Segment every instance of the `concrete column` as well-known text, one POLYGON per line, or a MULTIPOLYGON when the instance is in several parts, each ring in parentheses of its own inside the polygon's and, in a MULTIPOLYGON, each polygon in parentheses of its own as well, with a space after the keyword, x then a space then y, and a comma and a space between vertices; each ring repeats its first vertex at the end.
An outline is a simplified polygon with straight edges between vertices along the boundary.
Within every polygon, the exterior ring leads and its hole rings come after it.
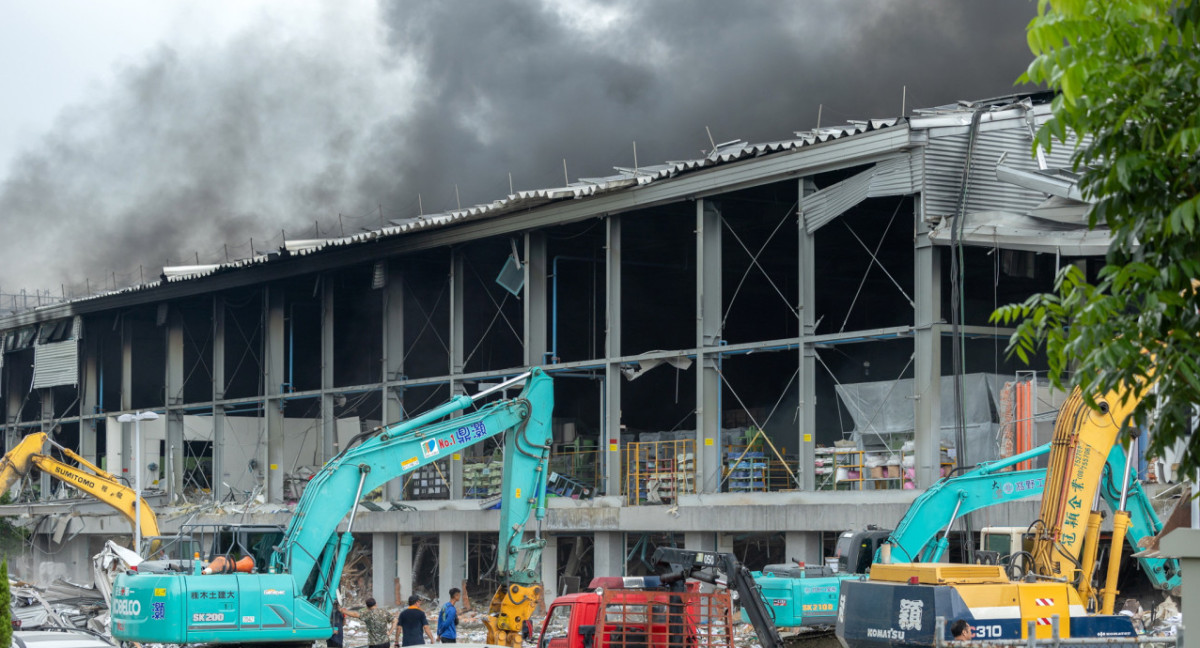
POLYGON ((162 458, 165 467, 167 500, 175 504, 181 496, 183 491, 184 441, 183 406, 184 400, 184 330, 182 316, 176 308, 171 308, 168 316, 166 336, 166 363, 165 372, 166 400, 165 404, 166 444, 166 456, 162 458))
MULTIPOLYGON (((450 365, 449 372, 451 377, 450 388, 450 396, 466 393, 461 381, 465 363, 464 325, 465 321, 465 284, 467 276, 465 269, 465 257, 460 251, 454 250, 451 254, 450 295, 450 365)), ((447 462, 448 472, 450 499, 462 499, 464 494, 462 470, 462 450, 451 454, 447 462)))
MULTIPOLYGON (((387 607, 402 603, 396 600, 396 580, 399 575, 397 559, 399 534, 384 532, 372 534, 372 595, 380 606, 387 607)), ((411 573, 411 561, 408 569, 411 573)))
POLYGON ((822 550, 820 532, 808 532, 790 531, 785 533, 785 561, 790 563, 794 561, 801 561, 811 565, 818 565, 823 564, 822 550))
MULTIPOLYGON (((404 378, 404 302, 403 275, 398 264, 388 262, 387 281, 381 292, 383 300, 383 380, 382 409, 381 420, 383 425, 389 425, 401 421, 404 417, 402 388, 389 384, 404 378)), ((403 498, 403 480, 398 478, 389 481, 384 487, 384 498, 390 500, 399 500, 403 498)))
POLYGON ((703 551, 715 551, 717 546, 717 534, 712 532, 687 532, 685 535, 684 548, 688 550, 703 551))
POLYGON ((595 532, 593 544, 593 572, 596 577, 607 576, 625 576, 625 534, 621 532, 595 532))
POLYGON ((543 552, 541 562, 541 568, 544 596, 544 600, 547 607, 552 604, 558 594, 559 567, 558 562, 558 541, 556 536, 545 535, 546 545, 543 552))
POLYGON ((914 386, 915 456, 914 463, 917 488, 928 488, 940 477, 941 406, 940 402, 942 329, 941 298, 941 250, 933 246, 927 235, 929 231, 923 220, 923 199, 918 195, 915 200, 914 220, 917 233, 915 247, 915 329, 914 386))
POLYGON ((462 532, 444 532, 439 534, 439 574, 437 596, 444 596, 450 587, 460 587, 467 576, 467 534, 462 532))
MULTIPOLYGON (((83 354, 83 378, 80 386, 81 416, 88 416, 98 413, 101 409, 99 403, 99 341, 94 333, 88 331, 84 336, 82 348, 83 354)), ((95 465, 97 461, 97 419, 81 420, 80 429, 79 454, 95 465)))
MULTIPOLYGON (((1180 527, 1171 531, 1164 536, 1160 543, 1162 555, 1179 558, 1181 569, 1188 574, 1200 574, 1200 529, 1180 527)), ((1200 619, 1200 579, 1194 578, 1182 579, 1181 610, 1184 619, 1200 619)), ((1194 631, 1184 632, 1184 648, 1200 648, 1200 633, 1194 631)), ((1192 523, 1197 525, 1197 520, 1193 517, 1192 523)))
POLYGON ((550 267, 548 263, 546 236, 541 230, 525 234, 524 289, 523 293, 524 321, 524 344, 525 350, 524 363, 527 367, 557 362, 558 358, 548 358, 547 312, 548 306, 547 283, 550 267))
POLYGON ((266 286, 264 290, 264 307, 266 311, 264 342, 264 357, 265 389, 264 416, 267 444, 264 468, 267 500, 271 502, 281 502, 283 498, 284 457, 283 446, 285 440, 283 432, 283 390, 285 379, 285 353, 286 343, 284 295, 282 289, 266 286))
MULTIPOLYGON (((216 403, 225 398, 225 346, 226 338, 224 298, 220 295, 214 295, 212 309, 213 342, 212 353, 212 400, 216 403)), ((214 501, 221 502, 226 494, 226 488, 224 483, 227 479, 224 457, 225 435, 225 407, 214 403, 212 411, 213 441, 212 446, 212 489, 214 501)))
POLYGON ((722 553, 733 553, 734 549, 734 534, 726 533, 716 533, 716 551, 722 553))
POLYGON ((606 305, 605 374, 603 398, 603 430, 600 444, 601 466, 603 470, 599 489, 608 495, 620 495, 622 491, 621 477, 622 471, 620 449, 622 375, 617 360, 621 355, 621 233, 619 216, 609 216, 606 220, 607 247, 606 252, 606 305))
POLYGON ((400 600, 395 603, 399 604, 405 602, 408 596, 412 594, 414 585, 413 560, 413 535, 401 533, 397 534, 396 553, 396 568, 395 575, 400 596, 400 600))
POLYGON ((816 486, 815 475, 816 415, 816 377, 817 351, 815 345, 807 340, 815 334, 817 316, 816 311, 815 268, 815 236, 807 231, 803 214, 803 198, 817 189, 811 178, 803 178, 799 184, 799 224, 798 281, 799 288, 798 307, 800 340, 797 394, 798 398, 798 434, 799 462, 797 468, 798 487, 802 490, 814 490, 816 486))
POLYGON ((336 423, 334 397, 334 375, 335 357, 334 353, 335 327, 335 289, 330 274, 322 276, 321 288, 321 438, 319 460, 323 463, 336 455, 336 423))
POLYGON ((722 320, 722 238, 721 213, 716 202, 701 199, 696 201, 696 244, 697 262, 696 289, 697 293, 696 332, 697 359, 696 386, 697 415, 696 420, 696 450, 697 492, 713 493, 720 491, 721 471, 721 417, 720 406, 721 380, 719 369, 721 359, 719 349, 722 320))

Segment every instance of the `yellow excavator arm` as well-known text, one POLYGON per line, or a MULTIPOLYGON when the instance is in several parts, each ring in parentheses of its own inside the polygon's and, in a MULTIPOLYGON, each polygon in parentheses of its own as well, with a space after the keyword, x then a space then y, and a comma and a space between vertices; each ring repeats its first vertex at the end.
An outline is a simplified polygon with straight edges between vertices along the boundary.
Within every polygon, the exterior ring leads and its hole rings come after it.
MULTIPOLYGON (((136 492, 113 476, 69 449, 55 444, 42 431, 27 436, 0 459, 0 492, 6 491, 33 468, 40 470, 59 480, 85 492, 115 509, 135 525, 137 519, 136 492), (45 453, 45 447, 51 443, 66 456, 79 463, 79 468, 62 462, 45 453)), ((143 498, 140 509, 141 517, 140 524, 142 537, 160 536, 156 515, 143 498)))

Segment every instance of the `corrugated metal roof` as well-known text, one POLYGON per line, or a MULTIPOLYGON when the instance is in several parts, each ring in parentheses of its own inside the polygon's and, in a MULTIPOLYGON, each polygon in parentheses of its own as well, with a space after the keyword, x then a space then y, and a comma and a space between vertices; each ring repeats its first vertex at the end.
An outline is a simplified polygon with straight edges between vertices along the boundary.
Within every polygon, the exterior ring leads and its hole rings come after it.
MULTIPOLYGON (((795 139, 758 143, 737 140, 720 144, 705 157, 637 167, 615 167, 617 174, 601 177, 583 178, 566 186, 517 191, 493 202, 441 213, 423 215, 414 219, 405 219, 379 229, 325 240, 309 239, 284 242, 284 252, 292 256, 303 256, 345 246, 363 244, 383 239, 483 218, 492 218, 560 201, 585 199, 609 193, 628 190, 671 179, 680 175, 698 170, 793 150, 894 126, 903 120, 897 119, 851 121, 845 125, 795 133, 795 139)), ((220 272, 266 263, 280 256, 271 253, 211 266, 181 266, 164 269, 163 281, 171 282, 188 281, 220 272)), ((150 288, 160 283, 155 282, 137 289, 150 288)))
MULTIPOLYGON (((917 141, 911 157, 917 164, 908 168, 889 168, 885 175, 882 165, 869 185, 868 195, 895 195, 922 187, 926 192, 925 213, 932 222, 957 211, 958 192, 972 112, 985 109, 975 150, 968 211, 1031 210, 1041 203, 1046 195, 995 179, 995 166, 1002 154, 1007 154, 1006 165, 1037 169, 1029 155, 1030 139, 1023 121, 1034 123, 1049 114, 1048 96, 1039 96, 1036 101, 1015 97, 915 110, 911 118, 852 121, 843 125, 795 132, 793 139, 756 143, 737 140, 720 144, 702 158, 674 161, 635 168, 615 167, 615 175, 580 179, 565 186, 517 191, 489 203, 397 221, 379 229, 336 238, 286 241, 280 251, 213 265, 165 267, 160 280, 73 300, 84 301, 113 295, 154 289, 167 283, 183 282, 273 262, 283 257, 304 256, 478 220, 495 218, 563 201, 582 200, 665 182, 684 174, 849 138, 860 134, 901 125, 914 131, 924 131, 928 136, 922 152, 917 141)), ((1066 167, 1070 151, 1057 147, 1050 163, 1066 167)))

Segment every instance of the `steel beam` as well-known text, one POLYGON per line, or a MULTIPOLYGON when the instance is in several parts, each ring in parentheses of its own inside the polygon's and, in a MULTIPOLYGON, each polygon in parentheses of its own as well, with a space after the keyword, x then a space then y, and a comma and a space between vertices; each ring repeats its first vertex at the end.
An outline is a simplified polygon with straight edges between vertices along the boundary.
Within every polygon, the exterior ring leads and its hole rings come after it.
POLYGON ((523 304, 524 312, 524 366, 537 366, 552 362, 557 362, 557 358, 546 359, 548 347, 547 322, 548 303, 547 290, 547 278, 549 274, 546 237, 543 231, 538 230, 527 233, 524 238, 525 251, 523 304))
POLYGON ((224 298, 220 293, 212 296, 212 397, 214 403, 212 407, 212 481, 211 485, 214 502, 221 503, 224 498, 226 488, 224 482, 226 477, 224 456, 225 448, 225 407, 218 402, 224 400, 225 380, 225 354, 226 332, 225 303, 224 298))
POLYGON ((941 293, 942 289, 940 249, 932 245, 927 236, 928 228, 924 220, 922 196, 917 195, 914 214, 916 235, 914 261, 915 318, 914 365, 914 465, 917 488, 928 488, 940 477, 941 395, 941 293))
MULTIPOLYGON (((403 273, 398 263, 389 261, 387 268, 387 281, 381 292, 383 300, 383 374, 381 423, 386 426, 404 419, 403 402, 403 387, 388 384, 404 378, 404 357, 405 353, 404 340, 404 300, 403 273)), ((384 487, 384 497, 389 500, 400 500, 403 496, 403 482, 401 478, 390 480, 384 487)))
POLYGON ((601 465, 603 469, 603 480, 598 489, 609 495, 619 495, 621 491, 621 463, 620 448, 622 375, 620 371, 620 362, 616 360, 621 354, 621 319, 622 315, 621 264, 621 222, 619 216, 611 216, 606 221, 606 302, 604 408, 603 435, 601 442, 601 465))
POLYGON ((264 287, 263 304, 265 311, 264 354, 265 388, 264 417, 267 443, 264 468, 267 502, 279 502, 283 501, 284 456, 284 418, 285 346, 286 342, 284 293, 281 288, 273 288, 269 285, 264 287))
MULTIPOLYGON (((464 335, 465 323, 465 285, 467 278, 464 255, 461 250, 456 249, 451 251, 450 284, 450 368, 450 396, 466 393, 462 378, 466 355, 464 335)), ((449 468, 448 485, 451 499, 462 499, 464 495, 462 461, 462 451, 452 453, 448 461, 449 468)))
POLYGON ((83 351, 83 376, 79 391, 81 403, 79 412, 81 416, 79 423, 80 436, 79 441, 79 454, 92 463, 97 464, 97 428, 98 424, 96 419, 83 419, 82 415, 97 413, 100 409, 100 397, 98 383, 101 344, 95 333, 90 331, 84 335, 82 347, 83 351))
MULTIPOLYGON (((132 412, 133 352, 133 324, 122 314, 120 323, 121 333, 121 369, 120 408, 122 412, 132 412)), ((133 430, 130 424, 120 425, 121 443, 121 454, 119 464, 120 474, 132 480, 134 475, 131 470, 133 454, 133 430)), ((111 458, 108 465, 112 466, 111 458)))
POLYGON ((334 348, 336 330, 335 325, 335 308, 336 290, 331 273, 321 277, 321 333, 320 337, 321 351, 321 394, 320 401, 321 421, 320 462, 324 463, 336 455, 336 428, 334 384, 335 355, 334 348))
MULTIPOLYGON (((719 206, 714 200, 696 200, 696 344, 698 349, 713 349, 719 347, 722 322, 722 218, 719 206)), ((721 484, 721 415, 720 406, 721 384, 719 353, 698 352, 696 379, 696 463, 698 492, 707 493, 719 492, 721 484)))
POLYGON ((816 294, 815 235, 807 229, 803 212, 804 198, 817 190, 814 182, 809 178, 800 179, 798 190, 798 232, 799 240, 797 265, 798 277, 798 301, 797 310, 800 320, 800 339, 797 389, 798 405, 797 419, 799 424, 797 434, 796 445, 799 449, 799 462, 797 468, 798 487, 802 490, 814 490, 816 486, 815 475, 816 417, 816 376, 817 352, 815 331, 816 327, 816 294))
POLYGON ((166 332, 166 358, 165 377, 166 397, 165 401, 166 457, 162 458, 165 468, 168 502, 177 503, 183 494, 184 438, 183 406, 184 402, 184 329, 182 315, 177 308, 169 307, 166 332))

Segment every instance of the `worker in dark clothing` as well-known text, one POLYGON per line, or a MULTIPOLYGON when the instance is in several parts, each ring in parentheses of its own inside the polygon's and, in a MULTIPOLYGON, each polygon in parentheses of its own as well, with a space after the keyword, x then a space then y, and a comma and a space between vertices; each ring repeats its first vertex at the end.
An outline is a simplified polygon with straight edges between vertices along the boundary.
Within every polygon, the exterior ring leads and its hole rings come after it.
POLYGON ((437 642, 430 627, 425 613, 419 606, 420 596, 414 594, 409 597, 408 601, 409 607, 399 613, 396 628, 396 646, 403 646, 420 645, 425 643, 422 632, 428 637, 430 644, 437 642))

